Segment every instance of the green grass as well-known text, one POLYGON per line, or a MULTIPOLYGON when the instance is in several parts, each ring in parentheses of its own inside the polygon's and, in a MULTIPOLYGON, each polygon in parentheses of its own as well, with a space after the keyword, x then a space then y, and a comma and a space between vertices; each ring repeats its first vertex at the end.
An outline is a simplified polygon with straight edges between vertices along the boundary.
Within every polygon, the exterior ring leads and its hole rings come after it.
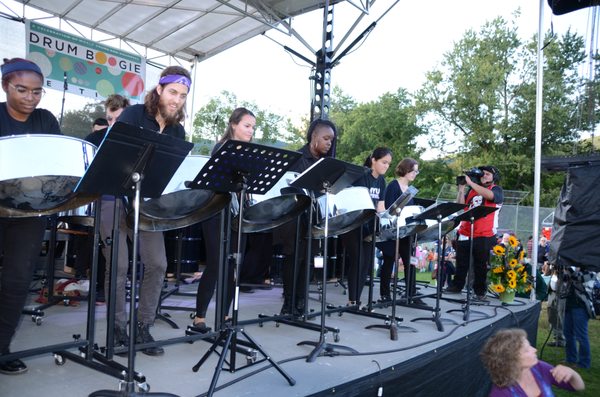
MULTIPOLYGON (((583 392, 574 393, 556 389, 554 391, 556 397, 572 397, 576 396, 581 397, 595 397, 600 396, 600 365, 600 316, 594 320, 590 320, 588 324, 588 332, 590 341, 592 361, 592 369, 576 369, 580 374, 585 382, 586 388, 583 392)), ((565 349, 546 346, 542 352, 542 347, 549 334, 550 330, 547 317, 546 305, 544 302, 540 315, 538 326, 537 341, 538 357, 551 364, 555 365, 560 363, 565 360, 565 349)), ((417 272, 416 277, 417 281, 427 282, 431 281, 431 272, 417 272)), ((403 273, 399 273, 399 278, 403 278, 403 273)))
MULTIPOLYGON (((586 386, 586 390, 575 395, 585 397, 592 397, 600 396, 600 372, 598 368, 600 365, 600 320, 590 320, 588 324, 588 332, 590 341, 592 361, 592 369, 577 369, 584 381, 586 386)), ((550 347, 546 346, 542 352, 542 346, 549 334, 550 329, 547 318, 546 306, 544 303, 540 316, 538 327, 537 341, 538 357, 543 360, 555 365, 565 360, 565 348, 550 347)), ((574 396, 575 394, 566 391, 555 389, 555 397, 561 397, 574 396)))

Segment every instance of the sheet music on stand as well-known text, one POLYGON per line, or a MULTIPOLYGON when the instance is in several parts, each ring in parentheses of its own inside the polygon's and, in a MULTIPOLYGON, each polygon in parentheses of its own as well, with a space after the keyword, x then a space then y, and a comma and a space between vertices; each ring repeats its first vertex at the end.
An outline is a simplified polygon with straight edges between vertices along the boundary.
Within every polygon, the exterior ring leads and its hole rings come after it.
POLYGON ((250 194, 264 194, 268 192, 300 157, 301 153, 253 143, 234 140, 229 140, 222 145, 202 168, 194 180, 185 186, 195 189, 203 189, 221 192, 239 192, 242 188, 242 178, 247 177, 246 184, 246 192, 250 194))
POLYGON ((152 176, 152 183, 142 182, 140 196, 148 198, 156 198, 160 196, 186 156, 193 147, 193 143, 147 129, 121 122, 117 122, 111 128, 100 145, 92 162, 79 182, 75 189, 75 193, 119 196, 133 194, 130 178, 133 173, 143 171, 144 175, 152 176), (143 170, 137 170, 143 163, 147 163, 143 170))
POLYGON ((336 194, 348 187, 359 178, 367 172, 366 168, 345 162, 334 158, 327 157, 320 159, 291 182, 290 186, 301 188, 317 193, 325 193, 325 189, 331 194, 336 194), (329 185, 327 187, 323 186, 325 182, 329 185))

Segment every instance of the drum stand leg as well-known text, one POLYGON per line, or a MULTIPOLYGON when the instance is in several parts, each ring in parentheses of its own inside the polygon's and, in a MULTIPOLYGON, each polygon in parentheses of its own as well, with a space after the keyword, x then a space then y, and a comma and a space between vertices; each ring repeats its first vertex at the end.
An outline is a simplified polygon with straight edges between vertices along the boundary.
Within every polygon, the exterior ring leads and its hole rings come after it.
POLYGON ((438 331, 443 332, 444 328, 442 322, 445 321, 457 325, 457 322, 451 319, 442 318, 441 316, 440 301, 443 287, 444 273, 443 259, 446 247, 445 243, 445 239, 443 240, 441 225, 442 218, 439 214, 437 217, 438 227, 437 261, 437 277, 438 281, 436 289, 436 305, 432 312, 432 317, 426 317, 416 318, 412 320, 413 322, 425 320, 426 321, 433 321, 436 325, 438 331))
MULTIPOLYGON (((323 240, 324 244, 323 249, 323 261, 322 282, 323 288, 321 300, 321 311, 320 336, 318 342, 306 341, 301 341, 296 345, 310 345, 315 346, 311 353, 307 357, 306 362, 314 362, 322 353, 326 355, 336 355, 336 349, 345 351, 356 354, 359 354, 355 349, 345 346, 327 343, 325 337, 326 329, 325 325, 326 311, 326 295, 327 273, 328 251, 328 240, 329 216, 326 214, 323 240)), ((330 185, 327 181, 323 183, 326 193, 326 197, 325 208, 329 208, 330 185)))
MULTIPOLYGON (((321 328, 319 325, 306 321, 318 315, 313 313, 308 313, 309 288, 310 272, 312 249, 312 231, 309 223, 306 238, 307 243, 305 260, 304 295, 305 304, 301 314, 300 318, 294 317, 293 314, 282 316, 276 319, 277 323, 293 326, 313 331, 320 332, 321 328)), ((293 266, 294 265, 291 298, 292 309, 295 308, 296 291, 299 257, 298 253, 300 249, 300 217, 298 217, 296 223, 295 244, 293 266)), ((326 326, 326 331, 333 333, 335 342, 339 340, 339 328, 326 326)), ((313 205, 309 206, 309 219, 313 218, 313 205)), ((258 316, 265 319, 269 316, 258 316)))
POLYGON ((174 321, 169 318, 170 317, 168 313, 163 314, 161 309, 164 307, 162 304, 164 300, 170 296, 179 292, 179 281, 181 273, 182 247, 183 249, 183 233, 181 229, 177 232, 176 240, 177 238, 176 253, 176 269, 175 274, 176 278, 175 285, 169 290, 161 294, 157 308, 156 317, 157 320, 161 320, 165 322, 170 325, 174 329, 179 329, 179 327, 174 321))
MULTIPOLYGON (((408 332, 418 332, 414 328, 406 326, 399 326, 397 316, 396 318, 398 273, 399 249, 399 222, 396 227, 396 237, 395 254, 393 270, 392 282, 394 286, 392 294, 392 301, 391 305, 392 307, 391 316, 385 321, 389 321, 389 324, 376 324, 367 326, 364 328, 369 329, 378 328, 389 329, 390 333, 390 340, 398 340, 398 330, 404 330, 408 332)), ((409 279, 408 275, 405 275, 406 283, 406 293, 408 299, 411 287, 408 279, 409 279)), ((410 263, 405 265, 405 271, 411 267, 410 263)))
MULTIPOLYGON (((448 310, 447 313, 456 312, 463 312, 463 321, 467 323, 470 319, 470 314, 472 313, 480 315, 485 318, 489 317, 487 314, 479 311, 473 311, 470 309, 472 296, 472 286, 471 286, 473 274, 473 263, 474 259, 473 254, 473 244, 474 222, 475 220, 473 216, 469 219, 470 225, 469 248, 469 266, 467 274, 466 283, 467 292, 466 295, 466 299, 461 301, 463 303, 463 307, 460 309, 456 309, 448 310)), ((446 299, 452 301, 457 301, 450 299, 446 299)), ((439 274, 439 267, 438 272, 439 274)))
MULTIPOLYGON (((240 269, 242 262, 242 241, 244 206, 240 205, 238 217, 237 252, 235 253, 233 275, 234 273, 234 286, 233 313, 231 323, 226 323, 221 329, 218 336, 209 349, 192 369, 196 373, 212 353, 217 353, 219 357, 207 395, 212 396, 215 390, 220 373, 224 368, 225 361, 228 351, 230 351, 229 371, 233 373, 236 369, 235 364, 235 358, 237 347, 237 340, 238 334, 243 335, 250 344, 259 352, 263 355, 264 359, 268 361, 287 381, 292 387, 297 382, 292 378, 263 350, 243 329, 237 325, 238 315, 239 281, 240 269), (216 350, 219 345, 222 349, 219 354, 216 350)), ((238 175, 242 187, 240 193, 239 203, 245 203, 246 190, 247 184, 243 175, 238 175)), ((250 362, 249 365, 255 364, 250 362)))

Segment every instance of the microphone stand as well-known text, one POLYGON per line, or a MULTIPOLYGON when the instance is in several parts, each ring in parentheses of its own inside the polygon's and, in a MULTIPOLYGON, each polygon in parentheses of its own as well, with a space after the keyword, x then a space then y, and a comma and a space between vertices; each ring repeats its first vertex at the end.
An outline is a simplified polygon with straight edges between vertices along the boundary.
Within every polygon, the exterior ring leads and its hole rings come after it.
POLYGON ((62 129, 65 101, 66 93, 68 89, 67 71, 64 72, 63 83, 63 89, 62 102, 60 116, 60 121, 59 125, 62 129))

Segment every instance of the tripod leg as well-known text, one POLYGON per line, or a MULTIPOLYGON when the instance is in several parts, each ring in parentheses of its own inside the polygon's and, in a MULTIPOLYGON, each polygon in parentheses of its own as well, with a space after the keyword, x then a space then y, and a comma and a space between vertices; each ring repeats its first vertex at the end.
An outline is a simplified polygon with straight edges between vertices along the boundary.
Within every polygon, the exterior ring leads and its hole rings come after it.
POLYGON ((266 353, 262 347, 258 344, 244 331, 240 331, 248 341, 252 343, 254 346, 269 362, 288 382, 292 386, 296 384, 296 381, 280 367, 278 363, 277 363, 266 353))

